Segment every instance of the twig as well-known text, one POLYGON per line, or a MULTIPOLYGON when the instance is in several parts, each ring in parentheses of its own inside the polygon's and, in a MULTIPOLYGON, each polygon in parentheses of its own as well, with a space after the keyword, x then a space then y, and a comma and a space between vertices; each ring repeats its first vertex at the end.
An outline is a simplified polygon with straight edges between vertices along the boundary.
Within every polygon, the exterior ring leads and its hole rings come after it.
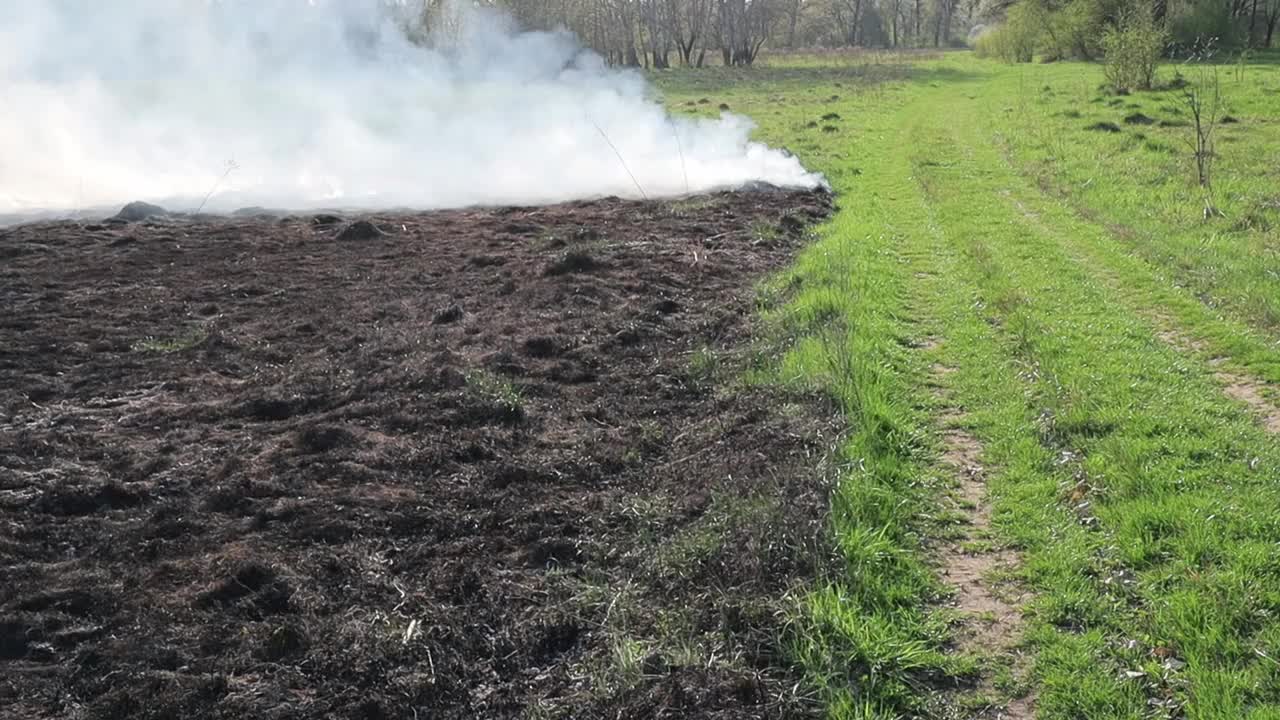
POLYGON ((412 619, 409 624, 404 634, 402 644, 407 645, 414 637, 417 633, 419 622, 417 619, 412 619))
POLYGON ((669 468, 683 463, 693 459, 715 448, 715 445, 710 445, 685 456, 668 462, 660 466, 663 469, 669 468))
POLYGON ((630 177, 644 200, 648 200, 647 195, 634 175, 627 165, 627 163, 618 149, 612 142, 608 136, 602 128, 592 120, 592 124, 597 130, 615 154, 623 168, 630 177))
POLYGON ((669 123, 672 129, 672 133, 676 143, 681 163, 682 170, 686 195, 690 193, 690 185, 688 175, 686 162, 678 129, 675 124, 674 120, 669 118, 669 123))
POLYGON ((226 170, 218 179, 208 192, 200 204, 196 209, 193 214, 198 215, 214 193, 221 184, 230 174, 234 170, 239 168, 234 159, 227 160, 226 170))

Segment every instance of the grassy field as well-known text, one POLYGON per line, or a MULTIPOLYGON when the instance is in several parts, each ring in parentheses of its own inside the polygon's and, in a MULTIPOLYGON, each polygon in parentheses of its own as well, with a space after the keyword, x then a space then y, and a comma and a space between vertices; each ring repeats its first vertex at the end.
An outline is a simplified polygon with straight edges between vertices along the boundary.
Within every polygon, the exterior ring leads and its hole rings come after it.
POLYGON ((713 69, 657 75, 666 102, 679 111, 712 116, 722 104, 756 119, 759 139, 787 147, 830 179, 841 209, 795 266, 759 291, 770 335, 757 380, 821 388, 844 407, 850 427, 840 458, 845 469, 832 499, 832 543, 844 565, 800 597, 788 642, 834 717, 1280 718, 1280 354, 1280 67, 1273 56, 1210 68, 1169 65, 1160 72, 1168 89, 1119 97, 1101 91, 1101 68, 1081 64, 1006 66, 957 55, 791 57, 749 70, 713 69), (1211 192, 1198 184, 1183 83, 1207 88, 1215 77, 1226 117, 1217 129, 1211 192))

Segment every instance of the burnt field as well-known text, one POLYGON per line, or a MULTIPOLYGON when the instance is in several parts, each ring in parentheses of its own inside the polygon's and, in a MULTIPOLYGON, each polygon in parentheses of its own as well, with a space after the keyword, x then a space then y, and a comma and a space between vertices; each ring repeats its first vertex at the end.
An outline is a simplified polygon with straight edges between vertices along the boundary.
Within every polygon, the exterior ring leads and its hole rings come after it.
POLYGON ((0 230, 0 715, 7 717, 443 718, 482 717, 779 717, 814 711, 780 647, 787 590, 818 572, 826 499, 822 463, 838 431, 832 407, 733 382, 751 358, 757 282, 806 243, 805 227, 831 212, 825 193, 760 191, 665 202, 592 201, 550 207, 375 215, 367 225, 332 216, 149 220, 97 224, 45 223, 0 230))

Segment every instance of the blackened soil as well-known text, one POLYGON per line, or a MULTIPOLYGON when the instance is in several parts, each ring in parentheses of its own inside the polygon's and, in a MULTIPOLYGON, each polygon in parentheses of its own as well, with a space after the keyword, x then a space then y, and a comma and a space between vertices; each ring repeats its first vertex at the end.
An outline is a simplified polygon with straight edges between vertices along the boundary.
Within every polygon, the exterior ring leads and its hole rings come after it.
POLYGON ((780 597, 814 573, 826 496, 819 468, 835 434, 830 407, 761 390, 730 390, 708 370, 740 361, 752 335, 756 282, 794 255, 809 224, 830 212, 826 194, 766 191, 709 196, 676 203, 607 200, 550 207, 326 218, 188 219, 161 216, 93 225, 42 222, 0 233, 0 717, 221 718, 779 717, 810 712, 778 645, 780 597))

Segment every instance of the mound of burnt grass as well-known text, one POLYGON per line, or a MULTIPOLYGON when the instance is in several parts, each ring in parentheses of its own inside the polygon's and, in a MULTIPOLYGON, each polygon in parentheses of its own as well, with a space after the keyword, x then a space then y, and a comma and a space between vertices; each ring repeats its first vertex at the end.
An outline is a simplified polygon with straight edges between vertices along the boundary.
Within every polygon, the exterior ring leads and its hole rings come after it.
POLYGON ((349 222, 300 217, 180 218, 149 213, 129 224, 42 223, 7 229, 0 240, 0 510, 0 716, 30 718, 252 718, 786 717, 813 713, 779 642, 785 593, 820 571, 826 504, 823 460, 839 432, 835 411, 821 402, 727 383, 746 362, 758 279, 785 264, 806 240, 803 228, 831 211, 826 194, 767 190, 671 203, 605 200, 548 207, 384 215, 349 222), (758 243, 760 228, 773 225, 776 241, 758 243))

